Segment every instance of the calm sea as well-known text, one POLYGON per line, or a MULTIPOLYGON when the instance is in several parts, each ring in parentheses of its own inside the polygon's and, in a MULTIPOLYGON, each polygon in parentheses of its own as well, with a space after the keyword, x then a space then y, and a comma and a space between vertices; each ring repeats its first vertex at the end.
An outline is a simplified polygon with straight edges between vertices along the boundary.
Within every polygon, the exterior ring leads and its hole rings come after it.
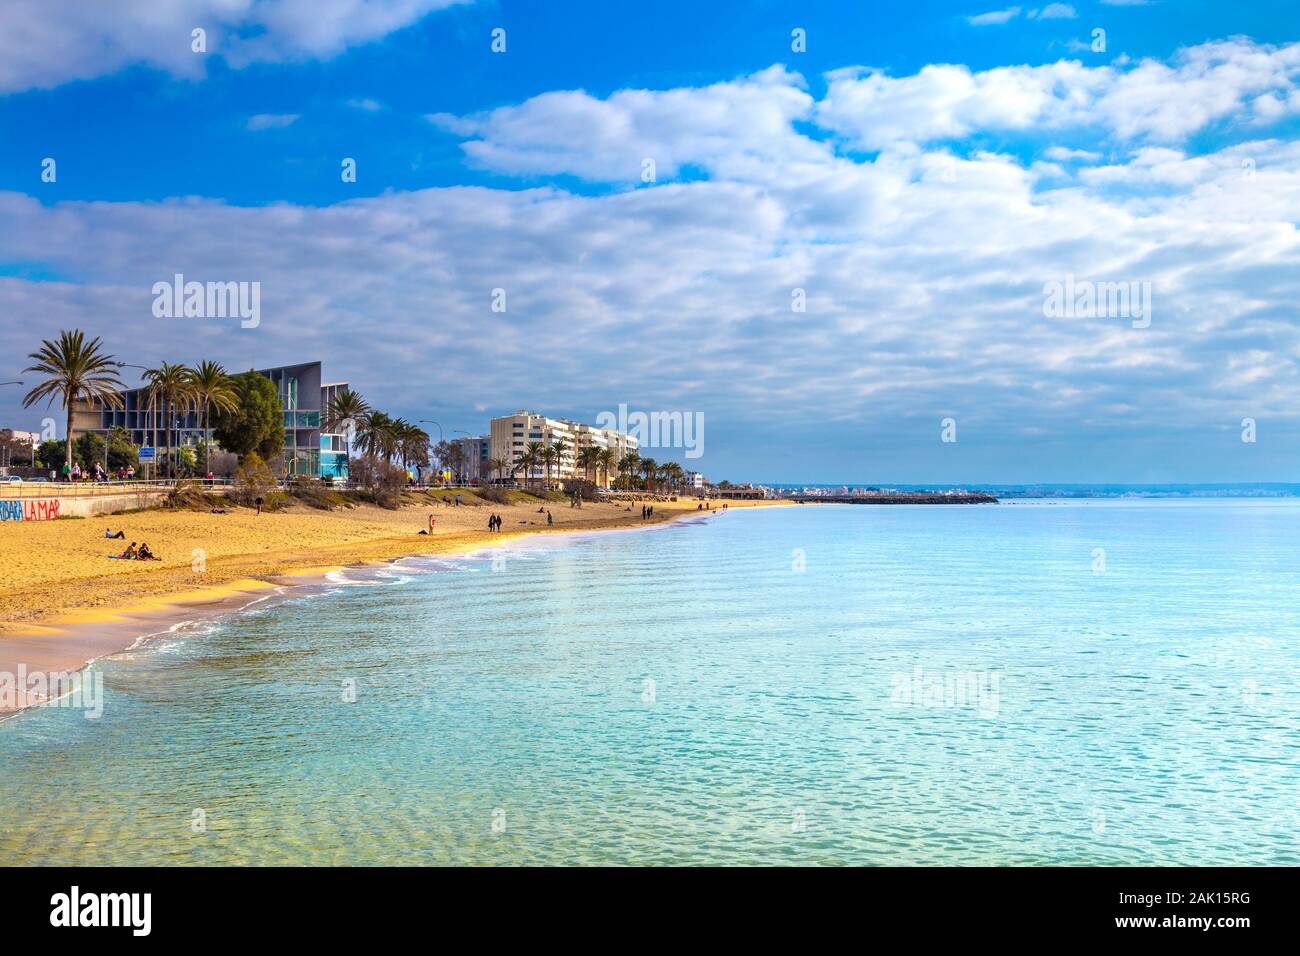
POLYGON ((1300 864, 1300 501, 1286 500, 1006 502, 995 506, 808 506, 723 513, 661 529, 546 539, 456 560, 413 560, 271 599, 219 621, 182 629, 97 665, 108 696, 102 719, 48 706, 0 723, 0 860, 6 863, 219 864, 1300 864))

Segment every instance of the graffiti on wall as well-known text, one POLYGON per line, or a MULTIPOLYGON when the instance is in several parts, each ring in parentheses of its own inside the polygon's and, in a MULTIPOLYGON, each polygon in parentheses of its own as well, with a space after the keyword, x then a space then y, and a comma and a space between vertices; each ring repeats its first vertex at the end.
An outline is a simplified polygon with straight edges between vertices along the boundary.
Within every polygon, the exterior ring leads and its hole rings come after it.
POLYGON ((60 507, 61 503, 59 499, 35 499, 33 500, 0 500, 0 521, 28 521, 51 520, 60 517, 60 507))

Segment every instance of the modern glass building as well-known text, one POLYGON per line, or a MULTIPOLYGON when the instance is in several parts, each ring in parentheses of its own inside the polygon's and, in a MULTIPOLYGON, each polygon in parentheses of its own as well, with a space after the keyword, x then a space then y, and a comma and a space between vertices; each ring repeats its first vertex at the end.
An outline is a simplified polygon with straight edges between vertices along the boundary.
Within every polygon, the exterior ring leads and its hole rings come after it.
MULTIPOLYGON (((342 478, 347 476, 347 436, 322 431, 322 414, 333 394, 347 386, 345 382, 322 385, 322 367, 320 361, 297 365, 255 370, 275 383, 283 409, 285 430, 285 440, 281 472, 286 476, 333 477, 342 478)), ((79 431, 95 431, 105 436, 115 427, 125 428, 134 444, 162 448, 166 445, 165 431, 168 425, 164 411, 151 405, 148 387, 140 387, 122 393, 122 407, 112 408, 97 402, 88 409, 78 410, 74 427, 79 431)), ((173 416, 171 443, 173 447, 196 447, 202 442, 201 414, 193 409, 173 416)))

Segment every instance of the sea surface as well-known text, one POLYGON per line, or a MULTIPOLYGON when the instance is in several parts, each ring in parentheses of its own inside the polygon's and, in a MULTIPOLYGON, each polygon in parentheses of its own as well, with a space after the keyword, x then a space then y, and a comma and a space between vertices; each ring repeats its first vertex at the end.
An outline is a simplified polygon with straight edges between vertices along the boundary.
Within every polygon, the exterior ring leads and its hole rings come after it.
POLYGON ((179 628, 94 665, 106 684, 102 718, 48 705, 0 722, 0 863, 30 864, 1300 864, 1300 502, 1293 500, 1126 500, 1006 502, 985 506, 816 505, 722 512, 650 530, 549 537, 455 559, 413 559, 280 594, 220 620, 179 628))

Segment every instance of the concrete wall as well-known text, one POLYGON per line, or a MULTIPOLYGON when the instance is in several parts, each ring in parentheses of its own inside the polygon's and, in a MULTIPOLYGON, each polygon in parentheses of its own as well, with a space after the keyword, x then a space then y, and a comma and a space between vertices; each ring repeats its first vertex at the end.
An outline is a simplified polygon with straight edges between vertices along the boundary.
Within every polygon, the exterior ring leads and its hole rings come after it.
POLYGON ((89 517, 125 510, 158 507, 164 503, 168 496, 168 492, 138 492, 108 495, 25 498, 0 498, 0 523, 53 519, 70 516, 89 517))

